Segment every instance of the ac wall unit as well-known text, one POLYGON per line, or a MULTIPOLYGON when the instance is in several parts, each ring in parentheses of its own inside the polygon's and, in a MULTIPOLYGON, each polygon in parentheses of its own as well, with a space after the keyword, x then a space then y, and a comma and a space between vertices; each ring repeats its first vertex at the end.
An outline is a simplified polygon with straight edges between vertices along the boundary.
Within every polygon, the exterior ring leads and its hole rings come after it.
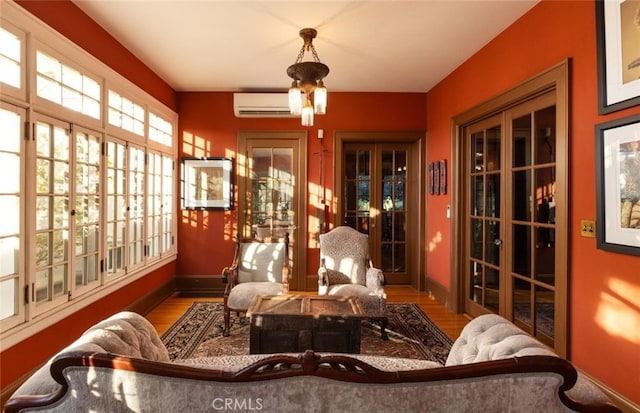
POLYGON ((234 93, 234 113, 236 117, 294 117, 290 112, 288 105, 288 93, 234 93))

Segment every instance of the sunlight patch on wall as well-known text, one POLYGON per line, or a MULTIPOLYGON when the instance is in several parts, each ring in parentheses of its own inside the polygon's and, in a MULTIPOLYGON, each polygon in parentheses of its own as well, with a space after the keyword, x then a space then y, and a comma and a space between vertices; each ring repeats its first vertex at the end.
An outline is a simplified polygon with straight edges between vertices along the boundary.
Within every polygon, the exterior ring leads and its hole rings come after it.
POLYGON ((640 344, 640 308, 637 303, 640 296, 640 287, 618 279, 613 278, 609 282, 610 292, 602 292, 599 306, 596 315, 596 322, 608 333, 613 336, 623 338, 635 344, 640 344))
POLYGON ((182 151, 185 156, 202 157, 206 157, 211 156, 211 143, 206 140, 202 137, 196 136, 188 132, 183 132, 182 147, 182 151))
POLYGON ((442 234, 439 230, 435 235, 430 241, 428 246, 428 250, 429 252, 433 252, 442 241, 442 234))

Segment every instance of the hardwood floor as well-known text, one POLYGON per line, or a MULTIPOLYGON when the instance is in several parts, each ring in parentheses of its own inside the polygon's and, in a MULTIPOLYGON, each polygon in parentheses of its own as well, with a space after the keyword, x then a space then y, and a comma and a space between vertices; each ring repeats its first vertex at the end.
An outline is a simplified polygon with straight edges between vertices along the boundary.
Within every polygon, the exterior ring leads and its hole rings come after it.
MULTIPOLYGON (((451 338, 455 340, 459 335, 463 327, 467 324, 470 319, 468 316, 454 313, 446 308, 427 293, 418 291, 408 286, 392 286, 385 286, 387 294, 387 301, 391 303, 416 303, 441 329, 446 334, 451 338)), ((199 297, 181 296, 177 293, 164 301, 149 313, 146 317, 156 329, 160 335, 164 333, 186 310, 194 301, 222 302, 222 297, 199 297)))

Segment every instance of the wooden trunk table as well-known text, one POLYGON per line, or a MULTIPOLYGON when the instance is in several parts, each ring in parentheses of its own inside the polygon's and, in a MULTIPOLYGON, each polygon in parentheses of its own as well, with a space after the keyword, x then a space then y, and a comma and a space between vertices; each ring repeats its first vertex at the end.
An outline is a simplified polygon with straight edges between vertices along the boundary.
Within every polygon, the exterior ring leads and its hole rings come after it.
POLYGON ((287 352, 303 352, 310 349, 319 352, 360 353, 361 325, 364 312, 358 297, 278 295, 262 295, 254 298, 247 312, 250 322, 250 354, 280 353, 287 352))

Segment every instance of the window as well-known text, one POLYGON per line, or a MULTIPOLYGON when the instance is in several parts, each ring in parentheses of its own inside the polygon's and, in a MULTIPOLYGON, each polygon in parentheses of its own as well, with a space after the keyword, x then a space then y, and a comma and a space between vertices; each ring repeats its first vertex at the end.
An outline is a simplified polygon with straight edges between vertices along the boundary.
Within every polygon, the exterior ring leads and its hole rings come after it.
POLYGON ((75 242, 75 286, 77 294, 92 286, 98 286, 100 269, 99 252, 101 229, 100 223, 101 213, 100 195, 101 189, 101 152, 100 138, 94 133, 82 130, 75 133, 75 206, 72 212, 75 222, 74 238, 75 242))
POLYGON ((133 133, 139 136, 144 136, 144 123, 145 111, 143 107, 124 97, 112 90, 109 90, 109 107, 108 122, 112 125, 133 133))
POLYGON ((23 198, 21 194, 24 183, 20 172, 23 167, 21 158, 23 130, 25 111, 9 105, 1 104, 0 109, 0 173, 5 177, 16 177, 12 179, 0 179, 0 209, 4 218, 0 221, 0 329, 4 330, 22 321, 20 315, 24 313, 24 308, 20 306, 21 290, 24 283, 24 262, 22 253, 24 240, 24 232, 20 229, 23 225, 23 198))
POLYGON ((128 211, 128 217, 127 221, 128 229, 128 268, 142 263, 144 252, 144 232, 145 212, 144 208, 145 174, 145 153, 143 149, 130 145, 128 153, 128 203, 127 207, 128 211))
POLYGON ((120 275, 124 274, 125 266, 125 235, 127 202, 126 197, 126 159, 127 149, 125 144, 113 141, 109 141, 107 144, 106 156, 107 180, 106 198, 107 202, 106 235, 106 259, 105 271, 109 276, 120 275))
POLYGON ((22 41, 17 35, 1 27, 0 28, 0 82, 18 89, 22 87, 21 67, 22 63, 22 41))
POLYGON ((36 186, 35 191, 36 207, 34 212, 35 232, 35 301, 40 311, 47 309, 53 304, 67 300, 70 261, 69 252, 69 236, 70 226, 68 210, 70 203, 69 191, 70 183, 70 154, 71 138, 68 126, 52 120, 41 120, 36 123, 35 131, 36 139, 36 186))
POLYGON ((58 104, 68 109, 78 112, 96 119, 100 119, 100 100, 101 90, 100 83, 88 76, 73 68, 62 63, 57 59, 37 50, 36 64, 37 68, 37 96, 58 104))
POLYGON ((149 139, 155 142, 157 142, 170 147, 172 146, 173 128, 172 124, 159 116, 152 112, 149 112, 149 139))
POLYGON ((5 179, 0 180, 0 210, 4 216, 0 223, 0 339, 5 347, 9 347, 140 278, 175 259, 175 178, 174 174, 177 115, 122 77, 30 16, 23 9, 9 2, 4 4, 0 30, 0 172, 5 179), (103 105, 102 96, 106 90, 108 103, 103 105), (14 27, 16 21, 27 27, 14 27))

